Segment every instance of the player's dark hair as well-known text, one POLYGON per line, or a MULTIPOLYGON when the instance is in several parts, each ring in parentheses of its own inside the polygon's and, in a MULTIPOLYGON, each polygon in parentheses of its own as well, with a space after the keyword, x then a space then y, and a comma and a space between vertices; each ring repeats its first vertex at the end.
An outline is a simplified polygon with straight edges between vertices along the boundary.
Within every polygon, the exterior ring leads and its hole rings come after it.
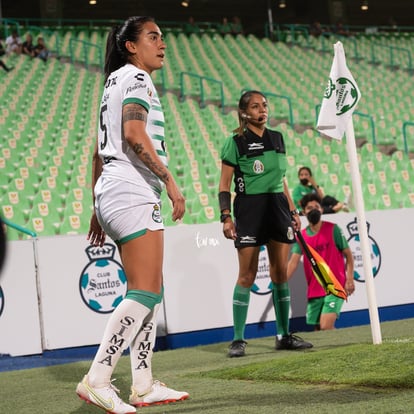
POLYGON ((304 167, 299 168, 298 172, 298 176, 299 176, 301 172, 305 170, 308 171, 309 175, 312 176, 312 172, 310 168, 306 166, 302 166, 304 167))
POLYGON ((104 81, 105 83, 111 73, 126 64, 130 55, 126 47, 126 41, 136 42, 138 39, 143 29, 144 24, 148 22, 154 22, 153 18, 149 16, 134 16, 128 18, 123 24, 122 26, 117 26, 113 27, 108 35, 106 46, 104 69, 104 81))
POLYGON ((310 193, 305 195, 304 195, 299 202, 301 207, 302 207, 302 210, 304 210, 307 204, 312 201, 315 201, 322 205, 322 201, 320 197, 319 197, 317 193, 310 193))
POLYGON ((240 136, 242 136, 246 128, 247 122, 248 122, 247 118, 241 116, 247 110, 251 97, 256 94, 261 95, 267 102, 267 98, 262 92, 254 90, 250 90, 245 92, 244 92, 239 99, 238 110, 239 127, 238 127, 232 131, 240 136))

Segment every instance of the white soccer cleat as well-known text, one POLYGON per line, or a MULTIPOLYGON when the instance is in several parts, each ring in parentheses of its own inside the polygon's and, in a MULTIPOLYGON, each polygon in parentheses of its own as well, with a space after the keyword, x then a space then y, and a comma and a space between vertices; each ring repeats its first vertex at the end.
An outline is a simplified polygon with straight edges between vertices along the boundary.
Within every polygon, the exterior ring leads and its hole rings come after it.
POLYGON ((143 407, 153 405, 159 405, 171 403, 184 400, 188 398, 189 394, 186 392, 177 391, 167 387, 166 385, 159 381, 155 380, 149 392, 140 396, 135 389, 131 386, 131 394, 129 398, 129 403, 137 407, 143 407))
POLYGON ((81 399, 96 406, 105 410, 107 414, 136 414, 136 408, 122 401, 118 395, 119 391, 116 387, 111 384, 105 387, 97 388, 91 386, 88 381, 88 377, 86 374, 82 381, 77 385, 76 392, 81 399))

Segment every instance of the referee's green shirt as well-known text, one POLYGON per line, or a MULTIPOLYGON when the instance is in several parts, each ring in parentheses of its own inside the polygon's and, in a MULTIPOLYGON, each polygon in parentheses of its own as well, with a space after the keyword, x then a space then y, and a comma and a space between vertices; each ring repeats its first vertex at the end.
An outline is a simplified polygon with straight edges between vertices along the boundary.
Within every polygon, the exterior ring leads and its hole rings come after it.
POLYGON ((227 138, 223 145, 221 155, 222 163, 235 167, 234 181, 236 194, 244 194, 248 195, 268 193, 279 193, 284 191, 283 182, 287 166, 285 147, 282 135, 279 132, 266 129, 262 138, 251 131, 247 129, 243 136, 234 136, 227 138))

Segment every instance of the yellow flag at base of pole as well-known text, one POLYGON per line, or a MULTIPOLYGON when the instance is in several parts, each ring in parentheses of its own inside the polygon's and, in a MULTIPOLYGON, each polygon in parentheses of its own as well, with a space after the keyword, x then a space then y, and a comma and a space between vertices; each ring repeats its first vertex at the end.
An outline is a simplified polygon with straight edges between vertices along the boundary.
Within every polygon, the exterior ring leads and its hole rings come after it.
POLYGON ((327 85, 319 114, 317 124, 317 130, 325 135, 338 140, 342 140, 348 122, 352 115, 361 96, 360 91, 353 77, 346 64, 345 54, 342 43, 338 41, 334 46, 334 58, 329 77, 328 85, 327 85))

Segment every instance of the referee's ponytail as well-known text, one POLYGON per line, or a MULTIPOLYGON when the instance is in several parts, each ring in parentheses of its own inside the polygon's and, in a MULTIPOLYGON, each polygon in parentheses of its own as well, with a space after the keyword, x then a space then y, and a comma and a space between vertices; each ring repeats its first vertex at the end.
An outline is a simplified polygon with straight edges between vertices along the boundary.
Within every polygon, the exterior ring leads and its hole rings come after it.
POLYGON ((154 18, 147 16, 134 16, 129 18, 120 26, 113 27, 108 35, 106 47, 104 70, 105 77, 104 78, 104 82, 106 82, 111 73, 128 63, 128 59, 130 55, 126 47, 126 41, 136 42, 143 29, 143 25, 148 22, 154 22, 154 18))

